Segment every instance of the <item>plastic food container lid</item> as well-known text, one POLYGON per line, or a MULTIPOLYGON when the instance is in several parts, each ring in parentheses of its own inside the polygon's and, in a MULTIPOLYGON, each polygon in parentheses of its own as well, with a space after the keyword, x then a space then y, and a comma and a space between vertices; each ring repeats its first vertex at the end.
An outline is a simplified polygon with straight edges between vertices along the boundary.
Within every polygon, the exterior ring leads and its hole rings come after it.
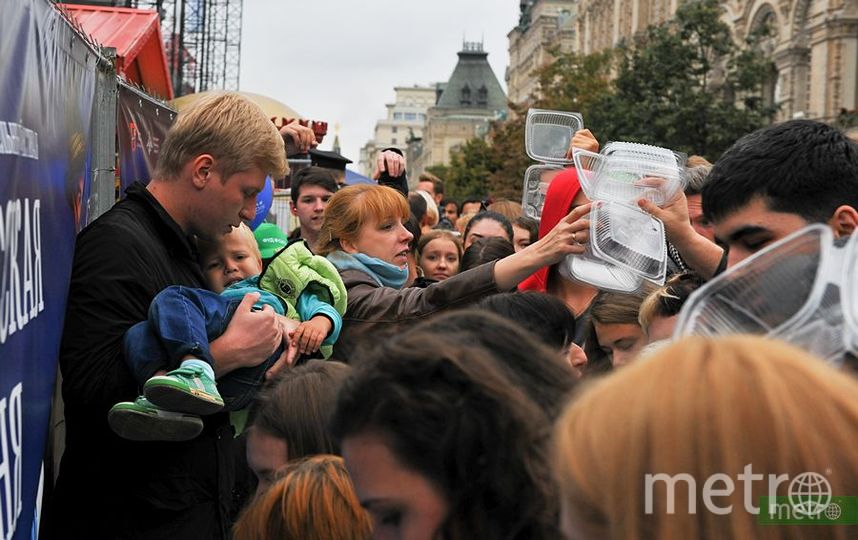
POLYGON ((583 118, 579 113, 536 109, 529 109, 526 117, 525 134, 525 144, 527 155, 538 162, 568 165, 572 163, 572 159, 567 159, 566 155, 571 143, 574 133, 584 127, 583 118))

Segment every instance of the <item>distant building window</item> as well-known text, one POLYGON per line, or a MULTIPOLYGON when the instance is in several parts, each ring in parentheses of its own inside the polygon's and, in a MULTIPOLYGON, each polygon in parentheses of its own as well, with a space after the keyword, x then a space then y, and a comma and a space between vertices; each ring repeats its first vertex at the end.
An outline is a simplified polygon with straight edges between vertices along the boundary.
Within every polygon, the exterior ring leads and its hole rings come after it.
POLYGON ((478 90, 477 97, 477 101, 478 105, 486 105, 488 100, 488 92, 487 88, 483 84, 478 90))
POLYGON ((467 84, 461 89, 461 94, 460 105, 471 105, 471 90, 467 84))
POLYGON ((398 144, 397 143, 397 138, 392 138, 391 140, 391 144, 394 145, 398 144))
POLYGON ((393 115, 393 119, 396 120, 401 120, 402 118, 402 113, 398 112, 395 112, 393 115))
POLYGON ((425 121, 426 117, 427 116, 423 113, 418 113, 418 119, 421 121, 425 121))
POLYGON ((405 120, 409 120, 412 121, 416 120, 416 113, 404 113, 404 116, 405 120))
POLYGON ((397 128, 398 130, 397 126, 392 126, 391 128, 391 132, 395 134, 396 132, 397 134, 397 128))

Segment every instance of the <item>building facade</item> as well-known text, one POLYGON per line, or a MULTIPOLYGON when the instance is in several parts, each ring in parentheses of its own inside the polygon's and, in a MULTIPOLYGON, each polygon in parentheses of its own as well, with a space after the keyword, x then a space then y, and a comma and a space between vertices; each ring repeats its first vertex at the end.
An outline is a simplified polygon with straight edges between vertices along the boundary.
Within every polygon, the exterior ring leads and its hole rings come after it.
POLYGON ((509 101, 516 104, 525 104, 538 89, 538 82, 536 71, 552 61, 551 48, 559 48, 560 52, 566 53, 574 51, 577 44, 576 35, 576 14, 579 0, 522 0, 520 4, 521 13, 518 25, 508 34, 509 44, 509 66, 506 73, 509 101))
POLYGON ((410 87, 395 87, 395 102, 386 104, 387 112, 386 118, 378 121, 375 126, 373 138, 368 141, 360 151, 359 166, 361 173, 368 176, 372 173, 378 151, 385 148, 395 147, 405 152, 410 138, 422 139, 428 109, 436 103, 436 86, 419 86, 415 85, 410 87))
POLYGON ((488 53, 484 51, 482 42, 465 42, 462 49, 458 54, 458 62, 448 82, 436 86, 436 104, 427 112, 427 122, 422 139, 413 139, 409 146, 408 155, 411 160, 409 174, 415 178, 428 167, 435 165, 449 165, 452 151, 474 137, 484 137, 492 121, 506 117, 508 111, 506 95, 487 59, 488 53))
MULTIPOLYGON (((736 42, 741 42, 758 27, 767 26, 774 31, 773 36, 760 45, 776 66, 765 98, 781 106, 775 121, 797 118, 808 118, 831 122, 844 110, 851 111, 858 109, 858 0, 728 0, 722 3, 725 9, 724 20, 732 29, 736 42)), ((577 13, 577 50, 586 54, 612 47, 652 24, 659 24, 673 17, 679 0, 581 0, 577 13)))

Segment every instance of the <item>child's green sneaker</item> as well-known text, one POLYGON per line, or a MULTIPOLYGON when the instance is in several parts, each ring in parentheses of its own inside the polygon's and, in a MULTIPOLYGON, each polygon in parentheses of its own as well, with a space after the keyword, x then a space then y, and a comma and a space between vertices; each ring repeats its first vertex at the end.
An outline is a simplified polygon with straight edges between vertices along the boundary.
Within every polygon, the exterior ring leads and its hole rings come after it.
POLYGON ((119 402, 110 409, 108 416, 109 425, 116 434, 126 439, 137 441, 186 441, 197 437, 203 429, 203 423, 201 417, 163 410, 155 406, 144 397, 140 396, 133 402, 119 402))
POLYGON ((202 415, 212 414, 223 410, 224 403, 218 391, 213 377, 202 367, 194 364, 200 361, 184 361, 182 366, 162 376, 154 376, 147 381, 144 386, 144 395, 153 404, 160 408, 171 411, 202 415))

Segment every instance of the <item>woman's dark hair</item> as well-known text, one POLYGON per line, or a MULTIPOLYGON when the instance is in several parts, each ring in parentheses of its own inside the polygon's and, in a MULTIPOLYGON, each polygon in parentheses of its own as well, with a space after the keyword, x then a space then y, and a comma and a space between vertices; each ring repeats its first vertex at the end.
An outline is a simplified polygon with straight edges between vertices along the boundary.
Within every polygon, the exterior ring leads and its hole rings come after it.
POLYGON ((497 237, 487 237, 475 240, 463 253, 460 264, 460 272, 479 266, 485 263, 500 259, 513 254, 515 251, 513 246, 510 242, 503 238, 497 237))
POLYGON ((539 236, 539 222, 532 218, 525 216, 520 216, 512 222, 514 226, 517 226, 527 231, 529 235, 529 243, 532 244, 538 240, 539 236))
MULTIPOLYGON (((478 345, 489 351, 510 380, 524 391, 552 419, 558 416, 567 402, 570 393, 576 383, 576 378, 568 362, 556 353, 563 345, 552 348, 543 344, 530 333, 530 328, 523 320, 518 324, 506 317, 486 312, 493 311, 482 302, 477 306, 483 309, 464 309, 438 315, 414 327, 412 331, 432 333, 439 340, 462 345, 478 345)), ((489 298, 509 296, 505 294, 489 298)))
POLYGON ((410 192, 408 195, 408 201, 412 216, 415 217, 418 223, 422 221, 427 212, 427 205, 426 201, 422 196, 415 192, 410 192))
POLYGON ((495 359, 484 348, 439 340, 438 335, 430 332, 411 331, 404 335, 365 349, 354 358, 358 367, 342 388, 331 424, 331 433, 338 442, 361 433, 375 433, 385 442, 398 461, 434 484, 445 497, 449 509, 439 532, 439 537, 450 539, 501 538, 510 539, 558 539, 556 496, 548 470, 546 445, 550 429, 549 418, 499 368, 495 359))
POLYGON ((498 294, 484 298, 476 306, 497 314, 516 323, 535 336, 543 343, 556 350, 563 350, 575 337, 576 325, 575 317, 563 301, 554 296, 537 292, 530 291, 526 292, 498 294))
POLYGON ((421 239, 422 234, 419 221, 413 214, 409 216, 408 220, 403 223, 403 226, 414 236, 409 244, 409 249, 411 252, 416 254, 418 245, 421 239))
POLYGON ((464 231, 463 238, 463 242, 467 240, 468 235, 473 226, 480 221, 488 219, 499 223, 503 228, 507 235, 507 240, 511 243, 513 240, 514 235, 511 223, 505 216, 497 212, 489 211, 485 211, 476 214, 468 223, 464 231))
POLYGON ((325 428, 336 402, 337 392, 352 370, 348 365, 332 361, 310 360, 305 364, 283 370, 261 390, 249 412, 248 425, 287 442, 289 460, 316 454, 339 454, 339 449, 331 440, 325 428))

